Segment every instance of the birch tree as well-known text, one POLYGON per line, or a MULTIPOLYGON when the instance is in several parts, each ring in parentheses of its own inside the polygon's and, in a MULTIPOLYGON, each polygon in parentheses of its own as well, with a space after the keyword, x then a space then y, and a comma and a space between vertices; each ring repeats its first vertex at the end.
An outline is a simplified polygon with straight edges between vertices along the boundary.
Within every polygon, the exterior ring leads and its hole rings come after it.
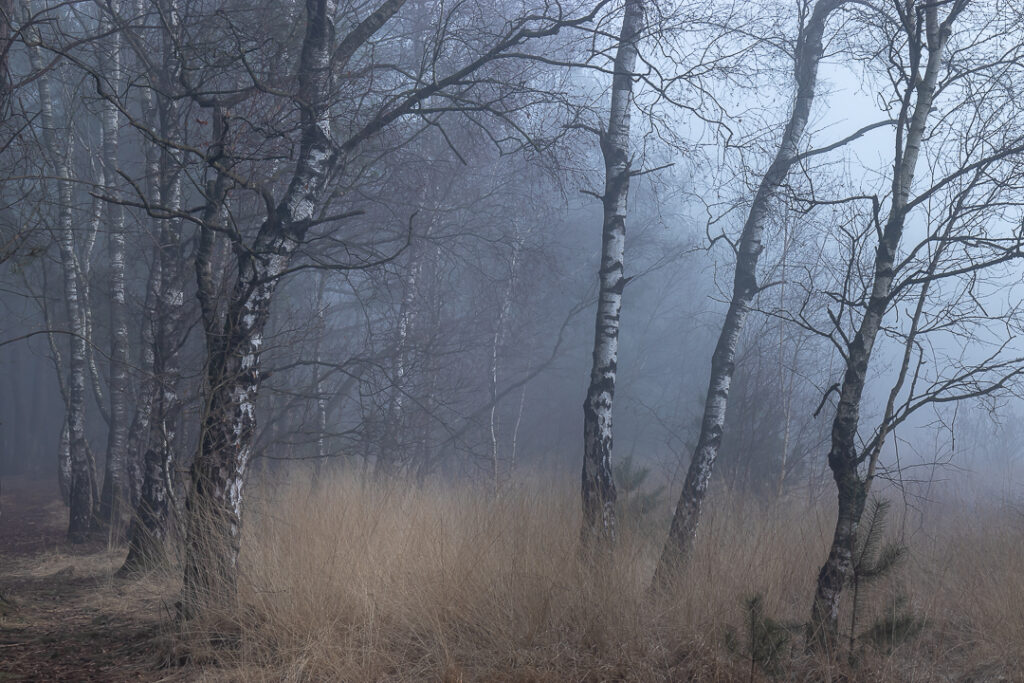
POLYGON ((614 544, 616 537, 615 501, 616 493, 612 469, 612 413, 617 371, 619 328, 623 289, 626 283, 624 272, 625 226, 631 169, 629 136, 634 79, 640 39, 644 30, 644 0, 627 0, 616 54, 607 129, 600 131, 600 145, 605 164, 605 188, 601 198, 603 207, 602 246, 599 273, 599 289, 590 380, 584 405, 584 446, 581 490, 583 515, 581 542, 584 549, 589 551, 599 544, 607 546, 614 544))
MULTIPOLYGON (((491 348, 491 355, 489 371, 489 393, 491 404, 489 419, 489 429, 491 445, 492 473, 494 494, 498 495, 501 482, 500 451, 498 408, 499 368, 500 350, 505 341, 514 301, 517 271, 519 266, 519 258, 523 240, 521 236, 518 222, 513 221, 513 233, 508 265, 508 276, 504 293, 498 308, 498 314, 494 324, 494 332, 491 348)), ((513 432, 513 450, 509 470, 514 467, 514 449, 515 437, 513 432)))
POLYGON ((862 283, 856 247, 839 288, 829 294, 836 307, 827 312, 832 325, 816 327, 835 343, 843 360, 843 377, 831 389, 836 395, 828 461, 837 489, 838 514, 828 556, 819 572, 808 633, 814 645, 835 648, 841 593, 850 576, 855 539, 886 439, 915 412, 923 408, 1007 391, 1021 374, 1024 360, 1013 347, 1020 328, 1020 302, 993 289, 989 277, 1022 257, 1020 157, 1024 149, 1018 105, 1024 41, 1007 9, 991 3, 957 0, 946 3, 899 3, 890 21, 887 80, 896 87, 889 100, 895 110, 895 151, 888 196, 858 195, 842 201, 871 203, 861 219, 867 223, 855 241, 870 244, 869 235, 877 240, 868 277, 862 283), (899 361, 877 426, 868 435, 862 432, 862 409, 872 377, 868 370, 880 341, 888 338, 900 340, 899 361), (906 314, 887 324, 887 315, 900 312, 906 314))
POLYGON ((68 540, 73 543, 86 542, 93 517, 95 474, 86 437, 86 411, 88 372, 88 332, 85 309, 87 303, 81 296, 80 264, 76 246, 73 204, 74 186, 71 161, 72 157, 71 137, 67 135, 61 140, 60 131, 65 129, 59 124, 55 111, 53 73, 45 61, 40 34, 30 0, 21 0, 21 19, 31 68, 37 75, 37 89, 42 140, 47 168, 56 186, 57 223, 56 230, 63 276, 63 291, 69 323, 70 350, 67 365, 67 430, 69 473, 69 517, 68 540))
MULTIPOLYGON (((130 424, 129 405, 129 315, 127 299, 126 266, 127 252, 124 206, 112 202, 105 205, 109 262, 110 338, 108 391, 110 401, 107 451, 100 509, 101 520, 109 526, 111 536, 116 539, 125 532, 130 506, 127 477, 128 443, 130 424)), ((115 104, 108 99, 103 101, 101 111, 104 180, 112 185, 120 167, 119 158, 120 117, 115 104)), ((115 93, 121 89, 121 45, 119 32, 114 31, 108 16, 101 15, 100 32, 108 35, 99 48, 101 56, 99 70, 106 75, 108 86, 115 93)))
POLYGON ((714 464, 720 448, 728 403, 729 391, 734 372, 737 346, 752 303, 760 288, 758 281, 758 262, 763 249, 763 234, 773 206, 791 170, 798 161, 800 147, 816 95, 818 70, 824 53, 824 38, 829 19, 846 4, 846 0, 818 0, 807 13, 808 4, 804 3, 794 57, 794 79, 796 87, 791 110, 776 152, 754 195, 737 244, 732 297, 711 359, 711 372, 699 434, 664 548, 654 578, 655 585, 664 586, 678 573, 692 546, 714 464))
MULTIPOLYGON (((184 152, 171 145, 150 147, 143 163, 149 186, 145 204, 153 218, 154 244, 142 320, 142 355, 144 375, 128 441, 133 450, 134 488, 138 490, 135 511, 128 534, 129 550, 120 572, 126 573, 158 566, 165 560, 172 516, 175 485, 174 474, 183 441, 179 432, 183 402, 180 389, 182 372, 180 350, 186 326, 184 234, 182 212, 183 194, 184 152)), ((180 42, 181 15, 174 3, 155 3, 152 14, 143 12, 141 6, 134 9, 144 21, 149 17, 157 28, 138 31, 131 29, 124 15, 115 16, 141 70, 147 87, 141 89, 138 116, 131 123, 159 140, 174 140, 181 134, 185 98, 174 97, 181 75, 182 63, 176 47, 180 42)), ((104 100, 127 113, 125 103, 117 99, 117 91, 111 91, 104 100)))
POLYGON ((857 472, 859 458, 857 439, 860 406, 873 346, 888 305, 898 247, 904 230, 913 180, 946 49, 954 21, 967 5, 966 0, 957 0, 941 20, 937 5, 923 7, 911 2, 901 8, 900 17, 907 34, 911 68, 899 114, 897 158, 892 178, 892 205, 876 251, 871 295, 854 338, 850 340, 846 350, 846 369, 833 422, 831 447, 828 458, 838 490, 839 510, 829 555, 819 574, 810 624, 815 642, 833 644, 838 634, 838 614, 840 593, 852 570, 852 555, 858 527, 867 499, 867 488, 857 472))
MULTIPOLYGON (((448 74, 436 74, 428 84, 416 83, 395 98, 387 98, 375 114, 339 138, 334 108, 337 104, 335 84, 348 72, 348 64, 390 21, 404 4, 403 0, 385 0, 336 40, 335 3, 324 0, 307 0, 295 91, 291 100, 299 110, 297 155, 285 191, 276 197, 268 186, 262 193, 267 213, 253 240, 237 250, 237 275, 220 317, 220 332, 207 336, 206 397, 198 452, 191 468, 191 485, 187 503, 185 573, 182 603, 185 615, 214 596, 232 594, 239 546, 245 472, 251 457, 256 425, 255 402, 260 382, 263 339, 279 279, 290 272, 296 255, 330 195, 330 181, 345 172, 358 150, 402 117, 429 109, 444 111, 444 102, 430 104, 431 98, 444 96, 451 88, 463 88, 474 82, 475 72, 532 40, 556 34, 562 27, 587 24, 597 10, 574 14, 566 7, 554 15, 540 14, 511 22, 488 46, 448 74)), ((206 158, 207 163, 228 171, 223 160, 206 158)), ((200 296, 216 300, 216 292, 201 291, 200 296)), ((487 108, 496 110, 502 105, 488 102, 487 108)))

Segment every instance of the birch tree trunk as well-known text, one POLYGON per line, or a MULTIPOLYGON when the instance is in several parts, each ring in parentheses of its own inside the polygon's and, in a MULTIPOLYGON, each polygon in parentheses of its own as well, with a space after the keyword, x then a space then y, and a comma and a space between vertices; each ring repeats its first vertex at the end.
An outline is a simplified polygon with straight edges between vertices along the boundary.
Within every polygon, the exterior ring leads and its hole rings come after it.
POLYGON ((315 395, 317 434, 317 449, 316 462, 313 477, 314 485, 319 485, 327 459, 326 439, 327 421, 327 399, 324 393, 325 389, 322 380, 322 346, 323 338, 326 332, 326 305, 324 299, 327 277, 322 273, 318 279, 316 303, 317 337, 314 345, 313 384, 315 395))
MULTIPOLYGON (((149 427, 145 442, 148 446, 142 459, 140 496, 130 533, 129 551, 122 571, 133 571, 156 566, 164 561, 171 517, 174 486, 174 472, 178 446, 178 425, 182 404, 179 389, 181 370, 179 366, 178 349, 184 312, 184 275, 180 219, 161 220, 155 260, 154 315, 151 339, 153 343, 146 362, 151 362, 152 380, 145 389, 149 392, 146 406, 137 416, 140 428, 149 427)), ((160 163, 160 195, 164 206, 171 212, 178 211, 182 202, 180 160, 177 155, 168 153, 160 163)), ((173 129, 177 108, 174 104, 161 106, 164 130, 173 129)))
MULTIPOLYGON (((182 223, 179 218, 160 219, 147 300, 153 317, 143 325, 143 343, 149 345, 144 360, 152 372, 143 386, 143 402, 136 414, 135 448, 145 447, 140 470, 139 497, 129 533, 129 549, 121 573, 144 570, 162 565, 165 561, 173 508, 174 474, 178 453, 178 426, 182 405, 179 389, 181 371, 178 350, 184 324, 184 258, 182 247, 182 223)), ((164 148, 159 155, 147 158, 147 171, 152 174, 151 201, 171 214, 179 213, 182 202, 182 156, 178 150, 164 148)), ((173 138, 181 128, 181 104, 173 98, 148 95, 142 101, 143 117, 166 138, 173 138)), ((162 34, 162 72, 150 76, 163 84, 176 83, 181 68, 172 49, 179 18, 171 6, 165 14, 165 30, 162 34)))
POLYGON ((306 26, 299 63, 297 100, 301 105, 301 140, 294 173, 284 196, 260 228, 251 250, 239 252, 237 278, 224 316, 222 333, 207 336, 207 400, 202 421, 199 450, 191 468, 191 487, 187 502, 185 564, 180 615, 187 618, 212 600, 231 599, 235 592, 245 473, 252 451, 256 425, 255 401, 260 379, 260 354, 273 294, 323 199, 328 178, 338 161, 331 138, 332 126, 328 102, 332 68, 338 68, 403 5, 401 0, 388 0, 351 32, 334 52, 334 4, 325 0, 307 0, 306 26))
MULTIPOLYGON (((159 388, 155 372, 155 358, 157 329, 161 323, 159 302, 162 278, 160 244, 153 249, 152 262, 148 277, 141 331, 141 372, 142 376, 128 438, 126 469, 128 473, 129 487, 133 508, 137 508, 141 499, 147 469, 144 460, 149 449, 152 426, 153 409, 159 388)), ((145 176, 147 180, 147 193, 152 206, 163 207, 161 160, 162 156, 152 145, 145 148, 145 176)), ((140 106, 143 120, 148 128, 159 130, 160 122, 156 102, 154 87, 140 88, 140 106)), ((135 11, 137 16, 145 16, 143 0, 136 0, 135 11)))
POLYGON ((758 261, 763 249, 763 235, 770 208, 798 157, 798 146, 806 128, 816 90, 818 67, 823 54, 823 34, 829 16, 848 0, 818 0, 806 24, 801 27, 795 64, 796 92, 791 112, 774 159, 761 181, 753 200, 738 243, 733 294, 711 361, 711 374, 705 401, 700 433, 674 514, 669 534, 654 577, 654 587, 664 587, 680 572, 693 543, 713 468, 721 445, 730 387, 735 368, 735 356, 739 339, 753 300, 758 291, 757 276, 758 261))
MULTIPOLYGON (((152 345, 146 362, 151 363, 152 377, 144 388, 146 405, 137 412, 137 447, 144 443, 149 444, 142 459, 142 466, 139 499, 129 532, 129 549, 121 572, 136 571, 158 566, 164 562, 172 509, 174 463, 177 458, 177 431, 182 402, 178 390, 181 372, 178 364, 177 349, 183 312, 183 276, 180 237, 181 227, 179 221, 165 220, 161 224, 155 268, 154 330, 151 336, 152 345)), ((169 182, 165 185, 163 194, 169 197, 168 207, 175 211, 180 201, 180 173, 178 169, 165 167, 162 172, 169 182)))
MULTIPOLYGON (((191 468, 191 486, 187 504, 187 544, 182 606, 184 616, 190 616, 197 607, 213 599, 231 596, 234 591, 235 569, 239 547, 242 501, 245 472, 251 455, 256 426, 255 401, 260 379, 260 356, 263 336, 278 278, 284 273, 299 242, 292 230, 312 218, 312 204, 300 199, 282 203, 264 225, 253 252, 239 255, 239 272, 225 320, 222 339, 208 339, 207 398, 201 429, 200 448, 191 468)), ((319 168, 306 175, 318 200, 322 185, 319 168)))
POLYGON ((596 318, 591 377, 584 405, 584 446, 581 490, 583 518, 581 530, 581 550, 590 553, 598 544, 610 547, 616 540, 616 492, 611 462, 613 440, 612 413, 617 367, 618 341, 622 292, 626 281, 624 275, 625 220, 631 171, 629 153, 630 117, 639 38, 644 29, 644 0, 627 0, 615 61, 608 129, 602 133, 600 142, 605 164, 606 179, 603 200, 602 252, 599 273, 599 298, 596 318))
POLYGON ((939 22, 937 5, 932 4, 923 9, 923 17, 914 9, 906 14, 910 22, 925 21, 924 32, 927 49, 927 60, 923 75, 918 68, 923 47, 920 42, 920 25, 908 26, 914 76, 906 91, 901 111, 898 138, 902 143, 898 148, 892 183, 892 206, 876 250, 871 296, 856 334, 847 346, 845 373, 833 422, 828 462, 837 487, 838 515, 829 554, 819 573, 809 628, 810 643, 834 652, 838 643, 838 613, 842 588, 852 575, 852 557, 860 520, 864 511, 872 473, 863 476, 857 471, 864 458, 858 446, 859 410, 874 343, 888 306, 898 248, 903 234, 910 192, 952 24, 967 2, 956 2, 944 21, 939 22))
MULTIPOLYGON (((110 326, 111 332, 108 387, 110 404, 110 416, 105 471, 100 508, 101 520, 108 525, 111 538, 119 541, 126 528, 130 509, 127 476, 127 453, 130 418, 128 405, 130 386, 128 372, 129 357, 128 318, 126 284, 126 250, 125 217, 123 207, 110 201, 106 207, 110 288, 110 326)), ((109 185, 117 177, 119 137, 117 105, 104 100, 102 114, 103 152, 104 176, 109 185)), ((111 32, 102 49, 106 52, 102 67, 114 93, 118 93, 121 70, 120 40, 118 32, 111 32)), ((102 26, 109 30, 109 22, 103 22, 102 26)))
POLYGON ((533 19, 510 27, 509 33, 457 70, 401 95, 397 103, 383 103, 380 111, 338 145, 332 139, 331 100, 336 97, 332 72, 342 74, 351 59, 399 10, 406 0, 379 0, 375 10, 335 43, 336 3, 331 0, 305 0, 306 20, 293 100, 300 113, 296 162, 288 187, 266 216, 251 244, 238 239, 235 284, 227 299, 221 332, 207 335, 206 402, 202 421, 199 451, 193 463, 187 510, 187 540, 181 608, 185 619, 211 599, 231 598, 235 588, 245 471, 252 453, 255 424, 255 400, 260 381, 260 356, 274 292, 281 276, 285 274, 325 198, 329 178, 345 167, 348 155, 402 117, 416 112, 422 102, 465 80, 484 65, 513 53, 509 50, 531 39, 554 35, 565 26, 590 22, 596 12, 574 19, 557 18, 549 27, 533 29, 533 19))
MULTIPOLYGON (((379 480, 395 473, 403 459, 400 452, 407 437, 407 423, 404 416, 404 409, 407 375, 410 358, 410 336, 415 326, 416 310, 425 250, 419 241, 412 246, 403 285, 403 295, 399 310, 399 315, 391 367, 390 387, 378 447, 378 454, 374 467, 374 478, 379 480)), ((429 238, 433 225, 432 221, 424 232, 423 239, 429 238)))
POLYGON ((500 479, 499 440, 498 427, 498 391, 499 353, 505 337, 515 292, 515 283, 518 266, 518 259, 521 241, 517 222, 514 231, 514 238, 509 265, 509 276, 496 322, 492 343, 492 347, 489 382, 491 404, 489 422, 493 476, 493 489, 496 497, 499 491, 500 479))
MULTIPOLYGON (((79 268, 74 236, 73 187, 71 176, 71 139, 62 143, 58 138, 51 84, 51 72, 47 70, 41 53, 39 32, 33 25, 26 30, 30 65, 34 73, 40 74, 37 80, 42 136, 48 163, 57 185, 58 223, 57 228, 60 257, 63 273, 63 291, 67 308, 70 331, 70 350, 68 358, 67 407, 68 460, 70 465, 70 478, 68 490, 69 514, 68 539, 71 543, 82 543, 87 539, 93 512, 95 479, 85 434, 88 360, 87 338, 88 334, 79 287, 79 268)), ((32 17, 31 3, 26 0, 21 8, 25 19, 32 17)))
POLYGON ((524 384, 520 392, 520 399, 511 435, 509 465, 510 473, 514 474, 516 469, 518 450, 518 439, 525 405, 526 385, 524 384))
POLYGON ((148 450, 152 412, 157 386, 154 375, 154 366, 155 328, 158 323, 156 301, 159 294, 160 273, 159 260, 159 249, 154 249, 153 261, 148 278, 141 329, 140 373, 142 377, 137 393, 134 412, 128 434, 126 450, 126 471, 127 493, 133 510, 137 507, 140 501, 145 473, 144 453, 148 450))
MULTIPOLYGON (((58 383, 59 392, 67 414, 69 397, 64 368, 63 357, 53 330, 56 329, 47 301, 46 292, 48 288, 46 270, 45 266, 41 271, 43 283, 42 293, 38 298, 45 325, 48 331, 46 336, 50 353, 51 362, 53 363, 58 383)), ((65 506, 70 506, 70 494, 72 473, 69 429, 65 414, 65 419, 62 424, 58 444, 58 461, 57 465, 58 485, 61 499, 65 506)))

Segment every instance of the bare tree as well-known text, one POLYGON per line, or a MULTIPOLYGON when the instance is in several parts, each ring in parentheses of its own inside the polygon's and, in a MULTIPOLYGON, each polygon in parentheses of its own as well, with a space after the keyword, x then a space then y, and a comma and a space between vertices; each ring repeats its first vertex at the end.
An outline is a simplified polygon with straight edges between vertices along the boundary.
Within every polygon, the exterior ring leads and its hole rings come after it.
MULTIPOLYGON (((305 9, 305 30, 297 70, 297 88, 291 99, 300 112, 298 154, 285 191, 277 198, 268 186, 261 192, 267 213, 252 243, 238 244, 236 278, 221 313, 218 333, 207 336, 206 399, 200 437, 200 447, 193 464, 188 504, 184 594, 182 603, 186 612, 223 589, 230 593, 235 581, 245 472, 251 456, 256 427, 255 402, 260 381, 260 357, 275 290, 280 279, 289 273, 311 227, 331 217, 318 218, 331 196, 331 182, 349 169, 357 151, 401 118, 414 113, 444 112, 447 107, 443 102, 431 107, 430 100, 452 90, 453 94, 473 83, 473 74, 531 40, 550 36, 567 26, 584 25, 593 18, 596 8, 574 15, 566 7, 551 15, 532 15, 511 22, 483 51, 469 56, 463 65, 427 84, 417 83, 397 97, 385 98, 383 106, 365 122, 353 128, 344 139, 336 139, 335 86, 353 58, 402 8, 403 0, 387 0, 335 41, 334 4, 321 0, 308 0, 305 9)), ((501 102, 472 105, 468 99, 459 106, 498 111, 501 102)), ((214 301, 218 296, 200 279, 200 297, 214 301)), ((228 172, 223 160, 206 157, 207 163, 228 172)))
POLYGON ((673 518, 671 529, 654 577, 654 586, 664 586, 679 572, 693 542, 712 471, 721 443, 726 416, 730 386, 734 372, 737 345, 753 300, 760 289, 757 270, 765 227, 773 205, 792 169, 799 159, 799 146, 804 135, 816 93, 818 68, 824 53, 824 36, 829 18, 845 4, 845 0, 818 0, 810 11, 808 3, 800 3, 802 8, 794 58, 794 77, 796 88, 791 110, 777 150, 753 197, 747 217, 736 246, 736 260, 732 298, 712 357, 711 376, 705 401, 700 433, 673 518))
POLYGON ((886 198, 870 194, 835 200, 812 198, 809 205, 871 204, 867 212, 854 215, 865 227, 847 233, 851 253, 845 268, 839 269, 836 288, 822 287, 830 301, 826 322, 808 326, 834 342, 843 360, 843 379, 829 389, 837 395, 828 461, 838 492, 838 516, 827 560, 819 572, 809 631, 812 644, 832 648, 836 643, 841 592, 851 573, 853 546, 886 438, 919 409, 1006 391, 1021 373, 1023 359, 1011 349, 1020 328, 1019 302, 994 308, 984 301, 993 295, 990 280, 1005 265, 1021 257, 1019 164, 1022 145, 1015 82, 1022 66, 1020 36, 991 22, 992 13, 1003 11, 989 4, 957 0, 947 3, 907 3, 894 6, 895 15, 884 22, 888 81, 896 87, 890 101, 895 111, 895 152, 886 218, 882 216, 886 198), (897 370, 876 427, 868 435, 861 432, 864 397, 871 380, 869 366, 882 339, 899 341, 897 370), (861 249, 878 239, 870 266, 862 263, 861 249), (975 22, 954 33, 954 25, 973 15, 975 22), (896 310, 906 314, 887 326, 886 315, 896 310), (914 214, 922 217, 923 231, 913 222, 914 214), (920 174, 921 158, 928 158, 926 172, 920 174))
POLYGON ((617 369, 619 325, 623 290, 627 280, 624 274, 625 226, 630 177, 632 173, 629 143, 633 88, 639 42, 644 30, 644 0, 631 0, 626 3, 615 59, 607 130, 598 131, 605 165, 605 189, 601 198, 603 207, 602 248, 599 271, 599 290, 590 381, 584 405, 584 451, 581 488, 583 515, 581 542, 584 549, 590 551, 598 544, 612 545, 616 538, 615 502, 616 492, 612 469, 612 413, 617 369))
POLYGON ((37 74, 36 78, 44 151, 49 173, 56 181, 57 231, 63 275, 63 291, 68 314, 70 345, 67 367, 67 429, 69 473, 69 517, 68 540, 74 543, 85 542, 92 522, 95 497, 96 477, 86 437, 86 408, 90 339, 86 311, 89 303, 82 298, 81 266, 76 246, 73 205, 74 183, 71 166, 72 148, 70 134, 62 140, 58 133, 62 128, 55 112, 53 74, 46 64, 39 30, 29 2, 24 0, 21 7, 21 22, 32 70, 37 74))
MULTIPOLYGON (((117 540, 125 531, 130 508, 127 477, 128 443, 130 425, 129 402, 129 315, 127 299, 126 265, 127 253, 124 206, 112 202, 106 204, 106 220, 109 264, 110 308, 110 341, 108 386, 110 406, 107 450, 99 518, 109 526, 110 535, 117 540)), ((104 99, 102 112, 103 174, 106 183, 113 184, 120 167, 118 155, 120 130, 120 116, 113 102, 104 99)), ((106 75, 111 91, 117 92, 121 89, 122 61, 120 36, 108 18, 103 17, 99 32, 109 34, 99 47, 101 55, 99 70, 106 75)))

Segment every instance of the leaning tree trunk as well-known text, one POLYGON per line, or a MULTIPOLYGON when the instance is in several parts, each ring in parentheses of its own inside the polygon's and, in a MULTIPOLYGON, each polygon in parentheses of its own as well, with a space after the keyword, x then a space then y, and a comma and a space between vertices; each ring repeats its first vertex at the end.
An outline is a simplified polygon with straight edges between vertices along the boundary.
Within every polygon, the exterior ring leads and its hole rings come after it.
POLYGON ((601 134, 600 144, 604 159, 606 176, 603 204, 602 252, 599 273, 599 293, 590 382, 584 404, 584 446, 581 490, 583 519, 581 530, 581 549, 588 553, 598 545, 610 547, 616 540, 616 492, 611 462, 613 440, 612 427, 612 412, 616 378, 620 314, 623 289, 626 282, 624 275, 625 221, 631 172, 629 154, 630 117, 634 75, 638 53, 638 41, 644 29, 644 0, 627 0, 615 61, 608 129, 601 134))
MULTIPOLYGON (((852 576, 852 560, 856 537, 871 481, 871 473, 863 477, 858 470, 865 456, 858 447, 859 410, 874 343, 888 307, 898 247, 904 230, 910 191, 951 27, 962 6, 956 4, 945 21, 939 22, 937 5, 930 5, 924 12, 928 57, 923 75, 907 87, 900 116, 901 126, 905 127, 905 140, 898 150, 892 185, 892 207, 876 251, 871 295, 864 315, 856 334, 847 347, 845 372, 832 429, 832 438, 828 462, 837 486, 838 515, 829 554, 819 573, 809 629, 810 643, 834 653, 838 651, 838 614, 842 589, 852 576), (916 92, 916 101, 910 106, 916 92)), ((916 50, 918 58, 923 48, 911 30, 910 50, 916 50)), ((910 18, 920 20, 920 16, 910 12, 910 18)))
MULTIPOLYGON (((66 428, 68 436, 68 456, 70 475, 68 490, 69 514, 68 539, 72 544, 86 541, 91 524, 94 500, 93 494, 95 473, 91 467, 85 432, 87 391, 88 335, 79 288, 78 260, 75 245, 73 203, 73 182, 71 178, 71 142, 59 140, 51 88, 51 72, 47 69, 41 53, 39 31, 32 26, 26 32, 30 44, 29 59, 33 72, 40 75, 37 80, 43 141, 51 171, 57 180, 58 220, 58 242, 63 275, 63 285, 70 329, 70 348, 68 364, 66 428)), ((31 4, 26 0, 22 8, 24 19, 31 17, 31 4)))
POLYGON ((256 426, 255 403, 260 381, 260 354, 272 298, 278 279, 287 268, 298 242, 287 229, 295 222, 308 221, 311 215, 291 211, 307 205, 296 203, 283 205, 264 225, 253 253, 239 255, 239 273, 225 319, 222 337, 208 339, 207 398, 201 429, 200 448, 191 468, 191 487, 187 502, 186 522, 187 540, 182 604, 183 616, 191 616, 197 608, 214 600, 231 597, 234 592, 241 523, 243 489, 246 469, 251 456, 256 426))
POLYGON ((663 588, 679 573, 693 543, 713 468, 722 440, 730 387, 735 368, 735 356, 739 339, 753 300, 758 291, 757 266, 763 247, 763 234, 772 204, 797 160, 799 143, 806 128, 816 89, 818 67, 823 54, 823 36, 828 17, 848 0, 819 0, 801 33, 795 68, 796 92, 791 113, 775 156, 757 190, 739 240, 732 298, 711 360, 711 374, 705 401, 700 433, 674 514, 669 534, 655 574, 654 585, 663 588))

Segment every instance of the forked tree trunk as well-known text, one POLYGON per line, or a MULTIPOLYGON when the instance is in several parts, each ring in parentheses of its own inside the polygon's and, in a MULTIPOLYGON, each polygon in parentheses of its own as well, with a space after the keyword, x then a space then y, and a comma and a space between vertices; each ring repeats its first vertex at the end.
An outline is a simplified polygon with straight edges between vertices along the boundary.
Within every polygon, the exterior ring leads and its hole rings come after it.
MULTIPOLYGON (((897 252, 904 229, 910 192, 952 24, 967 3, 955 2, 945 21, 939 22, 937 5, 930 5, 920 14, 908 12, 911 21, 923 21, 927 52, 926 66, 918 81, 907 88, 900 117, 901 133, 892 186, 892 206, 876 251, 872 289, 866 310, 856 334, 847 347, 845 372, 832 429, 832 438, 828 461, 837 487, 838 501, 838 517, 828 557, 819 573, 808 633, 810 643, 833 653, 838 652, 838 614, 842 589, 852 575, 852 558, 858 529, 871 482, 870 473, 863 477, 858 470, 864 458, 858 446, 859 410, 874 343, 888 307, 897 252)), ((916 62, 926 46, 920 44, 919 26, 911 26, 909 30, 909 49, 916 52, 916 62)))
POLYGON ((191 488, 187 501, 186 524, 187 542, 181 615, 188 617, 204 603, 233 596, 240 536, 243 492, 246 469, 251 456, 256 426, 255 402, 260 380, 260 359, 264 330, 268 320, 272 298, 278 279, 286 269, 299 242, 285 231, 281 220, 308 221, 313 214, 291 210, 308 204, 293 202, 291 207, 283 205, 261 230, 261 237, 252 253, 239 255, 239 274, 224 324, 222 341, 216 338, 208 340, 207 401, 201 427, 200 448, 191 468, 191 488))
POLYGON ((823 54, 823 37, 827 19, 848 0, 818 0, 806 24, 801 27, 795 69, 796 92, 791 113, 775 156, 763 178, 754 197, 739 240, 732 298, 711 360, 711 374, 705 401, 700 433, 674 514, 669 534, 654 577, 654 587, 664 587, 681 572, 694 540, 709 482, 722 440, 730 388, 735 368, 735 356, 740 337, 753 300, 758 291, 757 276, 758 261, 763 249, 763 234, 771 206, 798 157, 798 147, 807 125, 816 89, 818 67, 823 54))
POLYGON ((610 547, 616 541, 616 492, 611 463, 613 441, 612 415, 617 369, 618 341, 622 295, 626 281, 624 274, 625 222, 631 171, 629 152, 630 118, 639 39, 644 29, 644 0, 627 0, 614 66, 608 129, 602 132, 600 141, 606 172, 603 206, 602 249, 599 272, 599 293, 590 381, 584 404, 584 446, 581 490, 583 519, 581 530, 581 550, 588 554, 598 546, 610 547))
MULTIPOLYGON (((284 197, 260 228, 252 249, 239 252, 237 277, 224 318, 222 332, 207 335, 207 400, 201 427, 200 447, 191 469, 191 489, 187 500, 185 564, 180 614, 187 619, 209 602, 233 598, 236 586, 245 474, 252 451, 256 425, 255 403, 260 380, 260 355, 274 291, 302 240, 322 200, 328 176, 338 161, 331 140, 331 119, 327 101, 331 79, 333 40, 333 17, 327 0, 307 0, 307 20, 299 67, 298 99, 302 103, 301 126, 302 136, 295 171, 284 197)), ((385 5, 356 29, 365 29, 360 45, 402 5, 396 0, 385 5)), ((201 301, 208 295, 199 272, 201 301)))
POLYGON ((351 57, 400 9, 406 0, 381 0, 376 9, 335 44, 335 3, 329 0, 306 0, 305 32, 297 73, 296 103, 300 111, 300 140, 294 172, 285 194, 261 226, 251 248, 239 248, 236 280, 223 318, 222 333, 207 335, 207 395, 199 451, 193 465, 187 512, 187 540, 181 614, 186 618, 211 599, 231 598, 236 587, 244 475, 252 451, 255 426, 255 401, 260 379, 260 354, 274 291, 322 204, 329 175, 344 166, 346 155, 412 109, 419 102, 468 75, 532 33, 524 27, 514 37, 470 63, 449 78, 420 88, 404 102, 380 114, 336 148, 332 140, 330 101, 334 94, 332 72, 343 73, 351 57))

